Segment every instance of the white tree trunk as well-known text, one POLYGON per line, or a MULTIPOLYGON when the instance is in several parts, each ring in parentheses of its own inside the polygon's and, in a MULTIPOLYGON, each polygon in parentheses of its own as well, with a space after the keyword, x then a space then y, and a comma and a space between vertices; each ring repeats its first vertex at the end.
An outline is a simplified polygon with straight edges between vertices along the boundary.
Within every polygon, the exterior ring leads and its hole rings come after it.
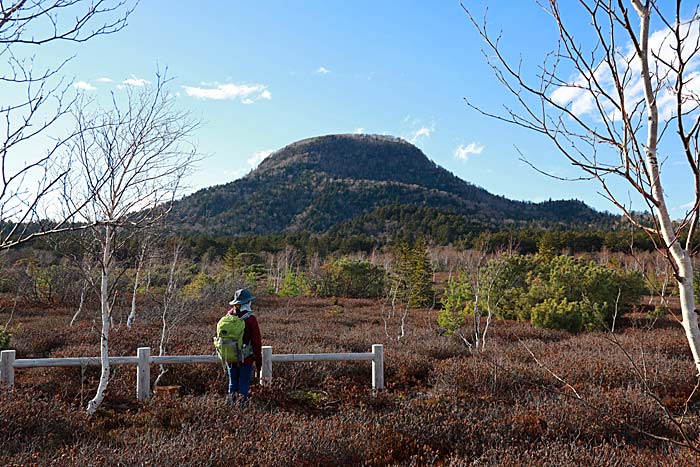
POLYGON ((142 267, 143 261, 146 251, 147 247, 147 243, 144 243, 139 258, 135 275, 133 292, 132 297, 131 311, 127 319, 127 328, 131 329, 136 316, 136 301, 137 291, 139 283, 140 271, 142 267))
POLYGON ((693 286, 693 271, 692 264, 688 255, 683 250, 683 255, 679 265, 679 275, 683 278, 678 284, 679 288, 683 323, 687 339, 689 343, 698 374, 700 375, 700 329, 698 323, 698 315, 695 310, 693 286))
POLYGON ((140 262, 135 275, 134 286, 132 296, 132 301, 130 313, 127 319, 127 329, 131 329, 136 316, 136 299, 139 280, 140 266, 140 262))
POLYGON ((657 154, 658 132, 658 109, 652 83, 652 73, 649 63, 649 32, 650 10, 642 4, 640 0, 632 0, 632 4, 640 18, 640 42, 639 57, 649 120, 645 161, 650 180, 652 196, 656 203, 655 208, 662 236, 677 267, 678 276, 677 281, 680 295, 683 324, 697 370, 700 375, 700 329, 698 325, 698 317, 695 311, 693 288, 693 268, 689 256, 680 243, 670 217, 661 183, 657 154))
POLYGON ((83 287, 81 291, 80 300, 78 308, 76 312, 73 316, 69 326, 73 326, 73 325, 77 319, 81 312, 84 304, 85 295, 87 291, 88 287, 88 285, 87 281, 84 281, 83 287))
MULTIPOLYGON (((162 320, 161 337, 159 347, 159 356, 166 356, 166 346, 169 339, 169 331, 173 324, 169 322, 169 313, 171 304, 175 297, 177 285, 175 276, 178 263, 180 249, 182 244, 178 242, 175 246, 174 252, 163 302, 162 314, 161 316, 162 320)), ((154 387, 158 385, 161 379, 168 370, 164 365, 160 365, 160 371, 154 383, 154 387)))
POLYGON ((94 398, 88 403, 87 412, 92 415, 102 403, 109 380, 110 373, 109 354, 110 311, 109 294, 109 276, 112 254, 111 250, 112 246, 112 238, 113 234, 110 225, 105 225, 105 235, 103 247, 103 253, 101 279, 101 310, 102 326, 100 340, 100 350, 101 372, 99 384, 94 398))
POLYGON ((152 259, 153 258, 149 257, 147 266, 146 277, 146 283, 144 288, 144 292, 147 293, 149 292, 151 280, 151 265, 152 259))

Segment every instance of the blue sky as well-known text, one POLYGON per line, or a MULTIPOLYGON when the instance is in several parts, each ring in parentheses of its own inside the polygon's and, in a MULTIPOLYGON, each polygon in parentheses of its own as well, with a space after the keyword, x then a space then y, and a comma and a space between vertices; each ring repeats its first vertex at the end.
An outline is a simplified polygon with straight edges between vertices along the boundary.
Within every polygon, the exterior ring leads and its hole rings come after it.
MULTIPOLYGON (((244 175, 266 154, 296 140, 322 134, 364 132, 400 136, 417 144, 430 159, 468 181, 507 198, 537 201, 575 197, 600 210, 613 210, 593 183, 557 181, 540 174, 520 161, 516 146, 540 168, 565 176, 578 175, 544 138, 480 115, 465 104, 464 97, 487 109, 496 110, 509 99, 495 81, 481 54, 481 41, 456 0, 406 1, 357 0, 351 1, 287 0, 194 2, 178 0, 141 0, 124 31, 80 44, 67 44, 35 50, 40 61, 64 54, 76 54, 64 71, 80 91, 104 99, 121 86, 136 86, 155 79, 155 71, 166 67, 181 106, 190 110, 205 122, 195 136, 200 150, 206 157, 189 180, 190 190, 227 182, 244 175)), ((553 30, 544 13, 536 6, 520 0, 476 1, 465 2, 479 17, 488 4, 493 30, 503 30, 505 50, 510 56, 540 59, 551 47, 553 30)), ((673 193, 674 215, 681 215, 680 205, 690 200, 692 193, 673 193)))

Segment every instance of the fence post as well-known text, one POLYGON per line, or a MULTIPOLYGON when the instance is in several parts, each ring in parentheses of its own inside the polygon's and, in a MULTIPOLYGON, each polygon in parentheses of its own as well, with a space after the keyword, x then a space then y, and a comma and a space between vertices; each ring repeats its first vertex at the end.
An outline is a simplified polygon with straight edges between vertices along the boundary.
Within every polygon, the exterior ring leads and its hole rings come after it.
POLYGON ((138 359, 137 366, 137 401, 142 402, 147 401, 150 397, 150 347, 138 347, 137 352, 138 359))
POLYGON ((372 347, 372 352, 374 356, 372 363, 372 385, 373 389, 384 389, 384 348, 382 344, 373 344, 372 347))
POLYGON ((11 388, 14 386, 14 363, 16 354, 16 350, 4 350, 0 352, 0 384, 5 384, 11 388))
POLYGON ((272 346, 262 346, 262 367, 260 377, 260 383, 265 384, 270 382, 272 378, 272 346))

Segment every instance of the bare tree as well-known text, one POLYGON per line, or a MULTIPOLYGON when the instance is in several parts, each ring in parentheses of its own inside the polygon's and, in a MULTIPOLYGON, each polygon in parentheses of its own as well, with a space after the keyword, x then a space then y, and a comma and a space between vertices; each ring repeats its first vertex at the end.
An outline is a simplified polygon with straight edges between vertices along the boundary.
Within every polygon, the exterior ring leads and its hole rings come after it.
POLYGON ((268 263, 267 267, 268 271, 268 280, 272 285, 276 294, 279 292, 285 277, 298 263, 298 253, 296 249, 289 245, 285 245, 285 250, 272 254, 268 256, 268 263))
POLYGON ((515 97, 517 104, 498 114, 472 106, 484 114, 539 133, 549 138, 564 157, 584 174, 583 178, 597 180, 605 196, 637 227, 647 233, 670 265, 680 292, 683 325, 696 367, 700 373, 700 332, 693 293, 693 271, 691 256, 698 248, 696 231, 700 212, 700 93, 696 86, 700 44, 698 8, 684 9, 681 0, 666 2, 650 0, 580 0, 566 3, 566 10, 555 0, 549 0, 542 6, 553 20, 558 32, 558 40, 554 49, 547 53, 537 73, 531 77, 525 72, 521 62, 513 63, 503 53, 501 37, 488 31, 486 20, 479 22, 463 7, 486 44, 486 58, 500 83, 515 97), (681 222, 672 222, 667 197, 662 186, 662 167, 665 160, 687 163, 689 175, 688 196, 694 197, 681 222), (651 214, 646 219, 634 213, 625 193, 615 189, 615 179, 621 180, 636 193, 651 214), (584 17, 589 28, 585 40, 574 35, 574 23, 584 17), (651 24, 660 29, 652 34, 651 24))
POLYGON ((470 350, 485 351, 488 333, 494 317, 499 315, 506 291, 513 286, 513 279, 508 260, 514 255, 512 247, 497 250, 492 254, 488 253, 489 248, 488 241, 484 241, 475 249, 464 253, 456 276, 450 275, 444 294, 442 315, 446 330, 456 336, 470 350))
POLYGON ((128 88, 123 96, 113 96, 111 108, 90 110, 90 103, 85 103, 74 112, 77 136, 70 144, 66 165, 71 166, 70 191, 64 202, 67 212, 74 212, 78 203, 88 200, 87 205, 79 211, 80 221, 90 226, 100 246, 100 299, 101 319, 100 354, 102 370, 96 395, 88 404, 87 412, 92 413, 101 405, 109 379, 109 338, 112 309, 110 299, 114 282, 115 253, 128 239, 163 220, 181 184, 183 176, 191 169, 196 157, 196 149, 187 142, 198 125, 188 114, 175 108, 174 97, 166 92, 167 81, 159 75, 156 83, 138 92, 128 88))
POLYGON ((38 236, 75 228, 69 222, 73 213, 56 218, 56 213, 45 212, 41 202, 58 187, 66 172, 51 170, 51 166, 69 135, 62 139, 54 137, 52 142, 47 138, 49 131, 73 106, 77 97, 71 91, 71 84, 60 77, 62 70, 69 59, 60 59, 50 68, 37 67, 31 54, 34 47, 55 42, 84 42, 96 36, 114 33, 122 29, 133 8, 124 0, 15 0, 8 2, 0 2, 0 62, 4 62, 4 67, 0 69, 0 83, 5 91, 4 96, 12 96, 0 105, 0 250, 11 248, 38 236), (46 144, 43 150, 37 149, 46 144))
MULTIPOLYGON (((77 264, 82 277, 81 286, 81 291, 78 306, 69 324, 70 327, 75 323, 82 312, 86 300, 91 292, 93 293, 99 290, 99 286, 96 279, 97 262, 92 260, 95 259, 84 254, 80 259, 73 259, 74 264, 77 264)), ((91 247, 86 243, 82 245, 86 249, 91 247)))
POLYGON ((127 319, 127 327, 130 329, 136 317, 136 305, 137 293, 139 285, 140 273, 146 259, 150 260, 150 256, 148 253, 151 247, 152 239, 150 235, 145 235, 144 237, 139 239, 138 242, 140 245, 134 278, 134 282, 131 305, 131 310, 127 319))
MULTIPOLYGON (((167 354, 172 331, 181 323, 191 315, 192 311, 196 306, 193 300, 184 296, 180 290, 183 280, 181 268, 182 267, 181 252, 183 248, 183 240, 178 238, 173 240, 172 249, 172 259, 168 275, 168 280, 164 291, 161 297, 154 297, 154 301, 159 304, 160 308, 161 330, 161 336, 159 344, 159 356, 163 356, 167 354)), ((160 381, 168 371, 165 365, 160 365, 159 373, 156 378, 153 384, 154 388, 158 386, 160 381)))
POLYGON ((401 339, 405 337, 406 333, 406 322, 410 308, 409 304, 401 304, 397 303, 398 286, 394 285, 388 289, 383 299, 380 312, 384 325, 384 329, 386 337, 397 342, 401 342, 401 339), (395 337, 391 334, 389 330, 391 322, 395 322, 394 326, 398 326, 398 330, 395 337))

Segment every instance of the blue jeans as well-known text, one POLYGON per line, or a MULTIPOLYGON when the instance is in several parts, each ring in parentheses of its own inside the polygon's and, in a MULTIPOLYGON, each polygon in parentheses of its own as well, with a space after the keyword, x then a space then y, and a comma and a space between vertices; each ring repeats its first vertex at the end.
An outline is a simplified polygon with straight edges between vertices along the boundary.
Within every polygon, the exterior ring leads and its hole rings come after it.
POLYGON ((239 394, 242 398, 243 402, 247 402, 249 395, 249 391, 252 373, 253 365, 252 363, 250 364, 243 364, 239 365, 235 364, 228 364, 229 385, 228 390, 228 394, 234 395, 239 394))

